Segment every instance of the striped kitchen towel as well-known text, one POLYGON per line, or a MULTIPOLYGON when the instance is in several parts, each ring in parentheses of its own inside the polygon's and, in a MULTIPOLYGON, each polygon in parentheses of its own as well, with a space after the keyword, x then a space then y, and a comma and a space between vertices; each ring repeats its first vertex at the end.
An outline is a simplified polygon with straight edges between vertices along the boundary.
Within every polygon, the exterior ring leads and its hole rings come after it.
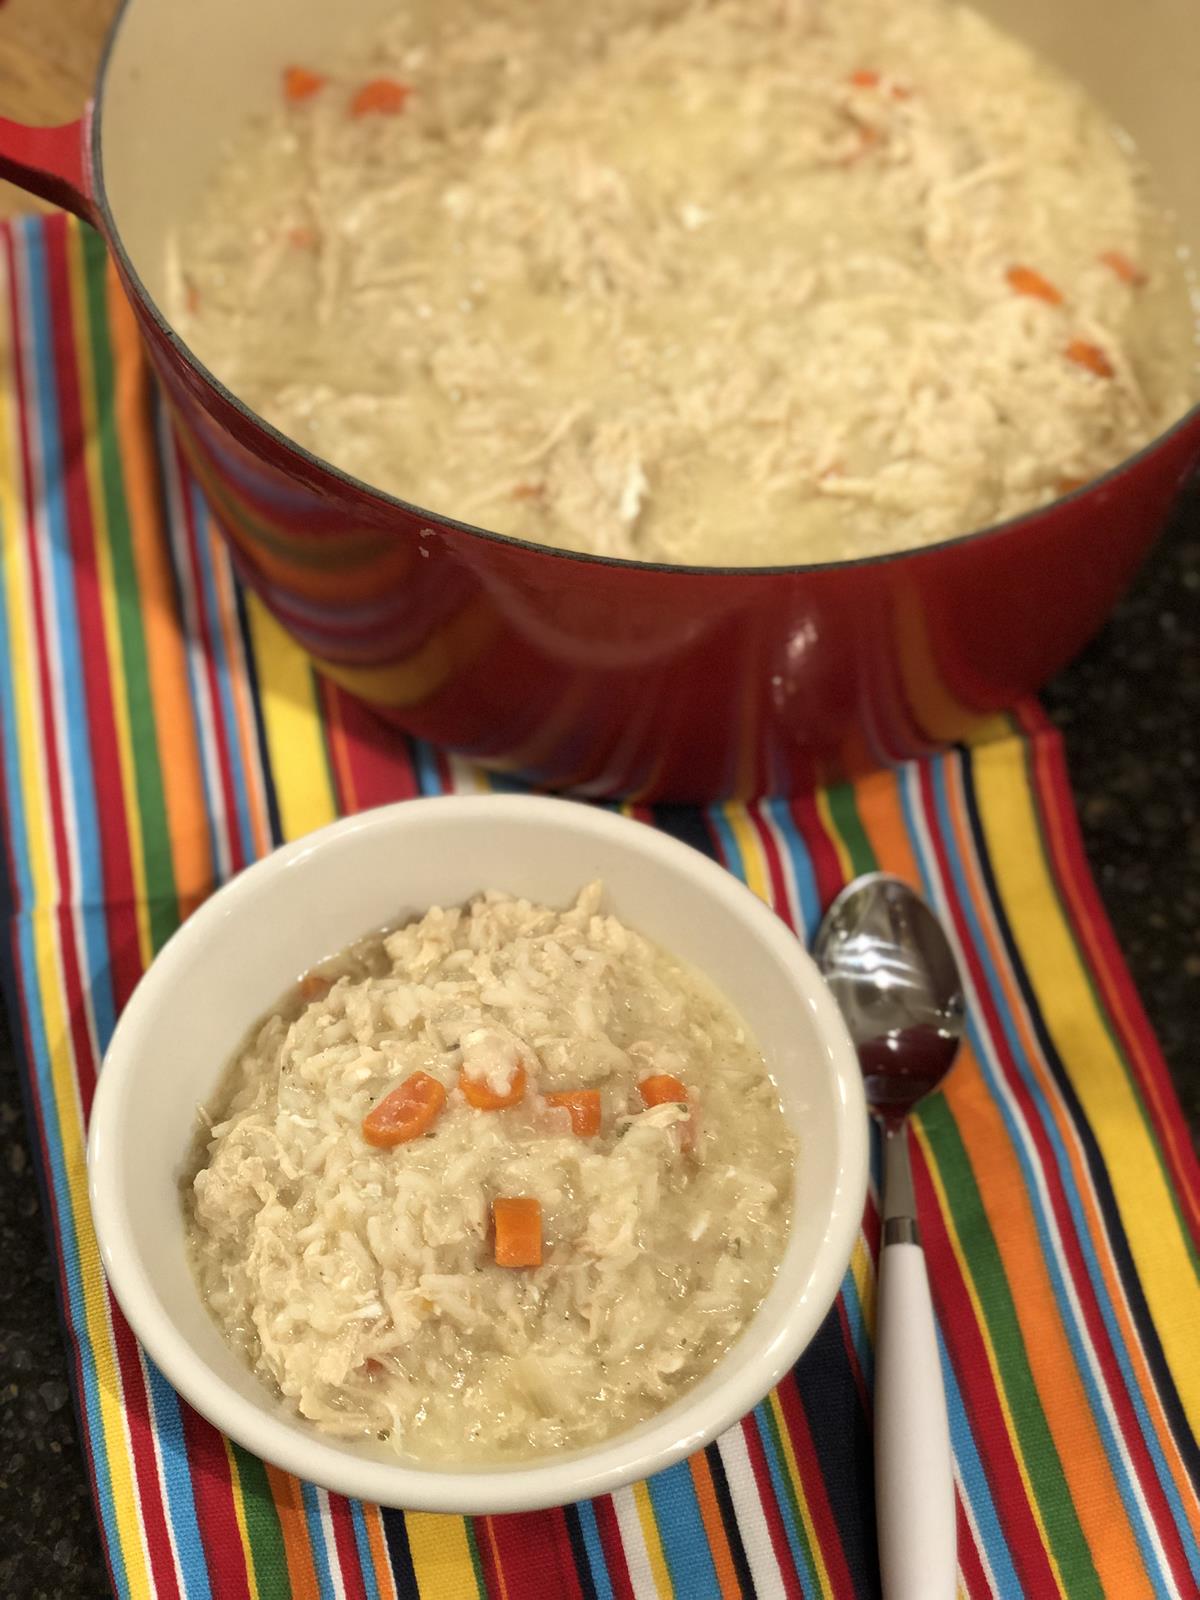
MULTIPOLYGON (((281 1596, 519 1600, 813 1596, 876 1595, 869 1414, 876 1209, 872 1200, 838 1303, 795 1371, 751 1416, 689 1462, 610 1497, 541 1514, 470 1519, 389 1512, 327 1494, 247 1455, 182 1403, 138 1348, 102 1279, 85 1196, 84 1136, 97 1070, 115 1018, 156 949, 214 885, 265 851, 348 810, 415 794, 487 789, 488 777, 391 733, 312 671, 252 595, 239 589, 203 498, 178 457, 98 238, 59 217, 2 230, 0 335, 9 354, 0 396, 0 725, 4 895, 3 979, 24 1063, 83 1437, 114 1588, 120 1595, 281 1596)), ((1031 707, 974 746, 813 795, 702 809, 631 808, 728 865, 802 934, 848 876, 880 866, 919 884, 954 932, 969 987, 969 1033, 960 1066, 918 1119, 914 1160, 941 1335, 957 1473, 961 1593, 975 1597, 1194 1597, 1200 1590, 1200 1278, 1200 1175, 1159 1054, 1086 873, 1057 738, 1031 707)))

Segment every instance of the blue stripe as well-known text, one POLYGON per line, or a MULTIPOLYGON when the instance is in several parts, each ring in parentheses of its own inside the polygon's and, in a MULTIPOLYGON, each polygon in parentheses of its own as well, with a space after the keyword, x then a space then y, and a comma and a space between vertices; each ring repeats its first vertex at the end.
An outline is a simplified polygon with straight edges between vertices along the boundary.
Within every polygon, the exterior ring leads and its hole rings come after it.
POLYGON ((421 740, 413 739, 412 744, 412 757, 421 795, 432 796, 441 794, 443 790, 437 767, 435 748, 421 740))
POLYGON ((194 481, 185 486, 184 493, 190 493, 197 560, 207 622, 207 652, 214 665, 220 716, 226 736, 224 740, 234 799, 235 814, 243 861, 251 861, 256 857, 246 776, 237 726, 232 684, 233 667, 228 658, 224 635, 220 623, 220 605, 213 567, 213 531, 207 505, 194 481))
POLYGON ((873 1347, 866 1326, 857 1284, 852 1269, 848 1268, 844 1277, 841 1292, 841 1297, 855 1353, 868 1391, 873 1390, 874 1374, 873 1347))
POLYGON ((755 1426, 761 1442, 779 1514, 787 1536, 792 1555, 794 1569, 801 1582, 805 1596, 820 1600, 821 1586, 795 1522, 791 1501, 786 1464, 780 1458, 774 1442, 773 1427, 776 1420, 770 1410, 770 1401, 763 1401, 753 1412, 755 1426))
POLYGON ((184 1580, 184 1590, 189 1599, 211 1600, 208 1565, 196 1511, 193 1481, 177 1394, 147 1357, 144 1361, 153 1412, 153 1429, 159 1446, 167 1503, 174 1541, 184 1580))
POLYGON ((806 942, 811 941, 819 924, 822 909, 810 852, 797 827, 788 801, 782 798, 775 798, 765 802, 768 813, 785 839, 794 877, 806 942))
POLYGON ((591 1501, 581 1501, 575 1505, 588 1559, 592 1579, 595 1587, 597 1600, 615 1600, 601 1538, 596 1522, 594 1509, 591 1501))
POLYGON ((746 877, 742 856, 725 808, 718 806, 707 807, 707 815, 720 844, 724 865, 745 883, 746 877))
POLYGON ((299 1480, 308 1534, 312 1548, 313 1564, 317 1577, 321 1600, 335 1600, 330 1563, 330 1554, 327 1546, 316 1487, 307 1481, 299 1480))
POLYGON ((690 1468, 685 1460, 646 1480, 664 1553, 676 1593, 691 1600, 720 1600, 721 1592, 706 1531, 696 1498, 690 1468))
MULTIPOLYGON (((1159 1595, 1169 1595, 1172 1586, 1163 1569, 1137 1499, 1124 1450, 1103 1404, 1103 1397, 1067 1287, 1037 1177, 1037 1162, 1016 1114, 1003 1092, 1003 1073, 991 1038, 982 1022, 968 1016, 968 1032, 985 1081, 1000 1112, 1020 1166, 1059 1314, 1107 1457, 1150 1576, 1159 1595)), ((1107 1298, 1074 1182, 1068 1155, 1051 1109, 1031 1067, 1005 995, 1000 993, 998 980, 954 838, 946 791, 947 759, 941 756, 930 763, 939 833, 943 839, 954 891, 969 928, 969 943, 977 953, 1012 1061, 1036 1108, 1040 1124, 1054 1151, 1055 1163, 1077 1237, 1103 1316, 1107 1311, 1107 1298)), ((1119 1337, 1112 1342, 1120 1353, 1119 1337)))
POLYGON ((362 1503, 357 1500, 348 1500, 360 1568, 367 1600, 379 1600, 379 1590, 376 1578, 374 1560, 372 1552, 362 1503))
MULTIPOLYGON (((25 228, 29 246, 28 301, 34 329, 33 360, 42 464, 41 491, 49 534, 49 554, 58 623, 54 646, 63 692, 63 721, 71 767, 70 782, 64 785, 64 798, 74 800, 73 812, 77 882, 73 899, 82 905, 104 906, 105 894, 95 791, 88 739, 89 726, 75 587, 75 570, 64 489, 64 477, 44 235, 39 228, 25 228)), ((86 919, 83 926, 90 1006, 101 1050, 106 1048, 116 1020, 104 926, 101 918, 98 939, 95 924, 86 919)))
POLYGON ((1013 1565, 1010 1549, 999 1520, 987 1475, 982 1463, 955 1373, 939 1329, 938 1336, 953 1456, 963 1493, 970 1506, 971 1517, 991 1571, 996 1580, 996 1594, 1002 1597, 1021 1595, 1022 1589, 1013 1565))

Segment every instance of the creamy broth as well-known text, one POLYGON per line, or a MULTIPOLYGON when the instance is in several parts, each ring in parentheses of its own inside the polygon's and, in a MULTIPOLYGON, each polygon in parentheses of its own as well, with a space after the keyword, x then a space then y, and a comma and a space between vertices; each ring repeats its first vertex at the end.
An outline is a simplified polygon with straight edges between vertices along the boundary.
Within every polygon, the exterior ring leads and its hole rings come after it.
POLYGON ((290 102, 277 83, 263 83, 263 114, 230 147, 202 213, 172 244, 172 314, 198 355, 240 396, 301 444, 377 486, 456 518, 565 548, 667 561, 753 564, 830 559, 928 543, 1040 505, 1113 465, 1181 414, 1196 395, 1194 324, 1183 257, 1134 150, 1085 91, 971 10, 944 0, 600 0, 584 8, 524 0, 413 2, 377 37, 357 43, 290 102), (365 84, 396 84, 390 106, 354 110, 365 84))
POLYGON ((602 1440, 666 1406, 716 1364, 768 1291, 789 1232, 795 1142, 760 1054, 731 1006, 703 979, 603 911, 597 885, 564 912, 489 893, 460 910, 437 910, 390 934, 372 936, 310 975, 256 1027, 206 1114, 184 1196, 194 1269, 210 1310, 234 1347, 302 1415, 329 1432, 385 1440, 400 1454, 445 1463, 521 1457, 602 1440), (529 1239, 506 1231, 503 1205, 516 1199, 538 1211, 538 1261, 511 1255, 529 1239), (421 1080, 424 1108, 393 1145, 376 1142, 415 1079, 421 1080))

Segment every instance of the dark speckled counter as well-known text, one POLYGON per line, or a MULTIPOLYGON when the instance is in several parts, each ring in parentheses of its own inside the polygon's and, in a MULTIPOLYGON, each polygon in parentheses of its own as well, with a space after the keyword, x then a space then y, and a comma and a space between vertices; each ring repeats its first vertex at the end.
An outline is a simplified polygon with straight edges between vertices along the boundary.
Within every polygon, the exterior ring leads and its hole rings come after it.
MULTIPOLYGON (((1183 510, 1103 636, 1045 692, 1045 704, 1064 735, 1088 856, 1129 965, 1162 1044, 1195 1135, 1200 1128, 1200 1060, 1195 1041, 1200 1002, 1200 505, 1199 495, 1183 510)), ((55 1310, 55 1292, 11 1049, 5 1036, 0 1047, 0 1486, 0 1597, 102 1596, 108 1587, 67 1385, 67 1358, 55 1310)))

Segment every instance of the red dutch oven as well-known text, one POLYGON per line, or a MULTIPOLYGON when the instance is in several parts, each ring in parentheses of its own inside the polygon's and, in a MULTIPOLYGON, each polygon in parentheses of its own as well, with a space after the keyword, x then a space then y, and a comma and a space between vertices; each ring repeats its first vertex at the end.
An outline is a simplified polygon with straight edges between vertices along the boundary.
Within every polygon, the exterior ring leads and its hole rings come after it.
MULTIPOLYGON (((1100 479, 1033 514, 924 549, 863 561, 767 569, 672 567, 567 554, 456 521, 452 507, 424 510, 372 489, 289 442, 222 387, 183 344, 161 311, 165 234, 194 208, 224 138, 272 92, 285 62, 329 60, 348 31, 392 10, 395 0, 204 0, 125 0, 112 29, 92 106, 77 124, 39 130, 0 120, 0 174, 76 211, 104 233, 134 308, 186 454, 225 530, 239 573, 326 674, 409 732, 535 782, 592 794, 694 800, 794 789, 953 741, 1057 672, 1103 622, 1151 544, 1200 449, 1200 410, 1100 479)), ((1139 143, 1185 230, 1200 236, 1193 156, 1200 117, 1194 6, 1175 0, 989 0, 982 8, 1088 83, 1139 143)))

